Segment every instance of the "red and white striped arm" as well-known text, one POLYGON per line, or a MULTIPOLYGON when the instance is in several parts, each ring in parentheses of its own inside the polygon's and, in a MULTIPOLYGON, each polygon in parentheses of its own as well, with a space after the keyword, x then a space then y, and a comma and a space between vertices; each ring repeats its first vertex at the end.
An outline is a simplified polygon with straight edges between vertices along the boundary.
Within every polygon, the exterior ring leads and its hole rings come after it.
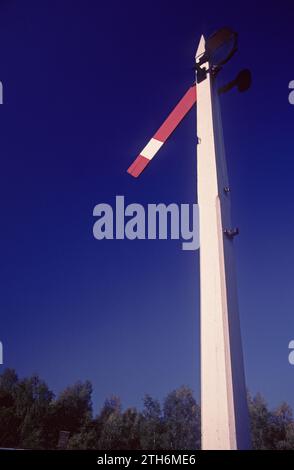
POLYGON ((196 85, 194 84, 189 89, 175 107, 161 126, 128 169, 127 172, 134 177, 138 177, 153 158, 178 125, 190 110, 196 101, 196 85))

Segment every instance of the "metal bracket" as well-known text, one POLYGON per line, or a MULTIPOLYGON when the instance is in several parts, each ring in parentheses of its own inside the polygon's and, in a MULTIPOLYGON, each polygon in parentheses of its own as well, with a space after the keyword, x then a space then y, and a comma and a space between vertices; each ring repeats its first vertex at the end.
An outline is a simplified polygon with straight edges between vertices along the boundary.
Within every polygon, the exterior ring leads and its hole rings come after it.
POLYGON ((205 67, 201 67, 201 65, 202 64, 198 63, 195 65, 196 73, 196 81, 198 85, 200 83, 207 78, 207 73, 209 73, 209 72, 205 67))
POLYGON ((230 239, 232 239, 237 235, 239 234, 239 228, 235 228, 233 229, 226 229, 224 230, 224 234, 230 239))

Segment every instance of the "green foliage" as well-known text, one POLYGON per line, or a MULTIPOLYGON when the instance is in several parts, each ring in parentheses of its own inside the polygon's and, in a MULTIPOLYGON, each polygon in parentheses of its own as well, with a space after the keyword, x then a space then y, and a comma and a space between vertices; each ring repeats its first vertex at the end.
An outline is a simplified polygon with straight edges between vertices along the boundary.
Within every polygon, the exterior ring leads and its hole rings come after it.
POLYGON ((97 449, 97 444, 98 438, 97 440, 98 433, 97 422, 91 419, 87 419, 81 428, 79 432, 75 433, 70 437, 68 445, 68 449, 84 450, 89 449, 97 449))
MULTIPOLYGON (((56 398, 45 382, 36 375, 20 380, 14 370, 6 369, 0 376, 0 447, 9 447, 39 449, 53 449, 57 447, 60 431, 66 431, 70 433, 68 449, 129 450, 133 449, 144 450, 195 450, 200 448, 200 407, 196 402, 190 389, 183 386, 169 393, 161 406, 160 402, 149 395, 144 396, 142 412, 132 407, 123 411, 119 397, 113 396, 106 400, 98 415, 93 418, 92 405, 92 386, 89 381, 77 383, 67 388, 56 398)), ((249 395, 248 400, 251 423, 252 440, 254 449, 294 450, 294 422, 291 408, 285 403, 271 411, 263 397, 259 394, 253 397, 249 395)))
POLYGON ((168 394, 164 402, 163 413, 164 411, 164 421, 166 430, 165 435, 166 436, 165 445, 166 449, 180 450, 191 449, 191 450, 200 448, 200 409, 196 402, 190 389, 183 386, 182 387, 168 394))
POLYGON ((282 403, 279 407, 272 411, 270 411, 264 398, 259 394, 252 398, 249 394, 248 400, 251 423, 252 447, 257 450, 294 450, 294 425, 292 411, 288 404, 282 403))
POLYGON ((15 447, 44 448, 46 439, 44 423, 54 396, 45 383, 36 375, 20 381, 17 376, 14 370, 6 369, 0 377, 0 445, 3 447, 15 447))
POLYGON ((141 419, 140 428, 140 440, 141 448, 147 450, 164 449, 164 437, 165 431, 162 414, 160 403, 149 395, 145 395, 144 400, 144 406, 141 419))
POLYGON ((88 380, 84 383, 79 381, 72 386, 66 388, 51 405, 45 424, 47 436, 46 448, 55 448, 57 445, 60 431, 66 431, 70 432, 71 437, 77 433, 80 433, 87 422, 92 419, 92 403, 91 399, 92 393, 92 385, 88 380))

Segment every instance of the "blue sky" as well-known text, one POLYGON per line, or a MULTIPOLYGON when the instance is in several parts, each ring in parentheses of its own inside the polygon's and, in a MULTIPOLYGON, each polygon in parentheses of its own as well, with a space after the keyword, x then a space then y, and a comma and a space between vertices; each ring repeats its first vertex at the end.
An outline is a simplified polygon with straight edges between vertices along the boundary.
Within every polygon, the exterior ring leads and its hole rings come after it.
POLYGON ((237 2, 204 2, 184 0, 175 4, 165 1, 133 2, 81 0, 4 1, 0 5, 0 76, 4 89, 4 105, 0 107, 1 203, 0 338, 4 347, 4 367, 14 367, 21 376, 38 372, 56 393, 78 379, 90 379, 94 386, 95 411, 111 393, 121 396, 124 405, 140 406, 143 395, 149 393, 160 399, 171 390, 183 384, 191 386, 199 398, 199 253, 182 251, 179 241, 96 241, 92 234, 94 206, 100 202, 113 203, 116 195, 124 195, 127 203, 194 203, 196 199, 196 163, 195 112, 191 112, 139 180, 132 179, 125 171, 193 81, 194 55, 201 33, 209 34, 225 24, 239 31, 239 52, 221 74, 224 82, 233 78, 241 68, 250 67, 254 84, 249 92, 241 95, 235 90, 223 96, 221 102, 233 207, 233 222, 241 229, 236 245, 240 307, 247 385, 253 393, 260 391, 273 407, 284 399, 293 406, 294 367, 288 364, 288 343, 294 336, 294 259, 293 186, 294 108, 288 102, 288 83, 294 79, 293 6, 291 1, 247 3, 242 9, 237 2))

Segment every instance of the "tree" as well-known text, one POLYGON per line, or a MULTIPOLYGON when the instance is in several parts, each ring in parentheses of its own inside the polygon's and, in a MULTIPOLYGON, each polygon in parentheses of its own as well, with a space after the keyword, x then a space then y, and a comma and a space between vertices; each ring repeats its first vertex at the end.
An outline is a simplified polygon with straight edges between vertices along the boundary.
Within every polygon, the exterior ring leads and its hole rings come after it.
POLYGON ((16 389, 15 402, 16 415, 21 421, 20 430, 20 447, 27 448, 40 449, 45 447, 46 441, 45 423, 47 418, 54 395, 52 391, 50 391, 46 383, 40 379, 38 375, 34 375, 19 382, 16 389))
POLYGON ((168 449, 178 450, 193 449, 198 449, 200 446, 200 409, 193 396, 192 391, 187 387, 183 386, 169 394, 164 401, 163 411, 164 415, 163 417, 166 430, 165 439, 165 447, 168 449))
MULTIPOLYGON (((69 449, 129 450, 135 449, 154 450, 169 449, 173 450, 200 449, 200 407, 196 402, 190 389, 184 386, 169 393, 161 406, 159 402, 149 395, 144 396, 144 405, 142 413, 131 407, 123 411, 119 397, 113 396, 106 400, 99 414, 94 419, 92 412, 92 386, 89 381, 77 383, 67 388, 56 398, 45 382, 36 375, 20 380, 13 369, 6 369, 0 376, 0 447, 40 449, 56 448, 60 431, 68 431, 70 435, 68 445, 69 449)), ((294 423, 292 410, 287 403, 283 403, 273 410, 269 410, 267 403, 261 394, 248 397, 252 440, 254 449, 294 450, 294 423)))
POLYGON ((62 392, 61 392, 56 401, 52 404, 46 425, 48 439, 47 446, 50 448, 56 448, 58 441, 60 431, 69 431, 72 437, 75 433, 79 433, 87 422, 92 419, 92 384, 88 381, 82 382, 78 381, 73 385, 68 387, 62 392))
POLYGON ((257 450, 261 450, 265 449, 270 450, 285 450, 294 449, 294 426, 292 410, 287 403, 283 403, 274 410, 270 411, 264 398, 259 393, 254 397, 249 396, 248 400, 251 424, 251 431, 253 448, 257 450))
POLYGON ((269 439, 268 439, 270 448, 281 450, 293 449, 293 415, 292 410, 287 403, 284 402, 276 408, 270 415, 270 420, 268 432, 269 439))
POLYGON ((106 400, 97 419, 98 426, 99 430, 99 438, 98 447, 99 449, 112 450, 120 448, 122 433, 122 429, 121 402, 119 398, 115 396, 111 396, 110 398, 106 400))
POLYGON ((16 387, 18 383, 18 377, 14 369, 7 368, 4 371, 0 376, 0 389, 5 392, 13 394, 15 391, 16 387))
POLYGON ((105 450, 113 450, 121 448, 122 428, 122 418, 120 414, 114 411, 108 418, 103 427, 101 435, 99 441, 99 448, 105 450))
POLYGON ((72 435, 69 440, 68 445, 68 449, 78 449, 82 450, 97 449, 98 447, 99 433, 98 435, 97 420, 88 419, 84 424, 79 432, 72 435))
POLYGON ((48 388, 45 382, 36 375, 20 381, 13 369, 6 369, 0 377, 0 445, 8 447, 39 448, 44 448, 46 438, 44 430, 44 422, 54 395, 48 388))
POLYGON ((127 408, 122 415, 122 426, 121 449, 128 450, 140 450, 140 428, 141 414, 134 408, 127 408))
POLYGON ((87 422, 83 427, 80 432, 73 435, 69 442, 69 448, 76 449, 97 449, 110 450, 123 449, 127 450, 136 449, 140 449, 140 420, 141 416, 135 408, 129 408, 122 413, 121 404, 119 397, 112 396, 111 398, 106 400, 99 415, 94 419, 87 422))
POLYGON ((148 450, 163 449, 163 441, 164 427, 161 408, 159 401, 152 398, 150 395, 146 394, 144 398, 144 406, 142 414, 140 429, 140 438, 141 448, 148 450))
POLYGON ((13 369, 6 369, 0 376, 0 447, 16 447, 19 443, 19 429, 21 421, 16 415, 15 403, 16 389, 18 382, 18 377, 16 373, 13 369))
POLYGON ((270 417, 266 402, 263 397, 259 393, 254 397, 248 396, 248 401, 250 420, 251 431, 252 441, 252 445, 253 449, 257 449, 262 450, 268 448, 268 437, 267 435, 270 417))

